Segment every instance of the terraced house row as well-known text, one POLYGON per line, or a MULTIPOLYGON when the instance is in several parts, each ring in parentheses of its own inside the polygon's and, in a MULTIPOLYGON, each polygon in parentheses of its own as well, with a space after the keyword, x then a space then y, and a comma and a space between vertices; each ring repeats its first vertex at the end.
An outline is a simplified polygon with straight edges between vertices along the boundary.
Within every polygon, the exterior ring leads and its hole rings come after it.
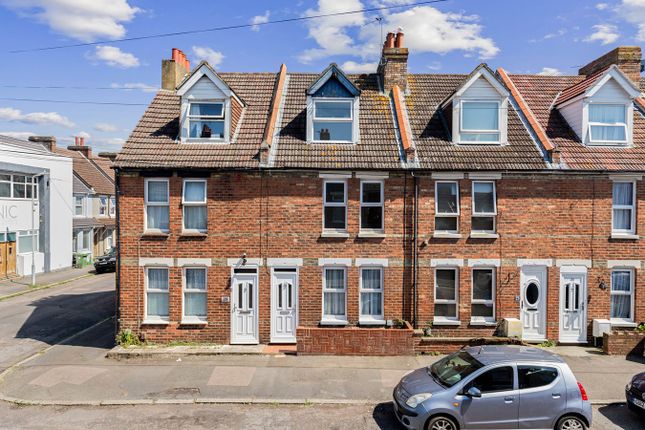
POLYGON ((407 71, 408 50, 402 33, 387 35, 377 73, 348 76, 334 63, 319 74, 289 72, 283 64, 277 73, 218 73, 205 61, 191 69, 181 50, 162 62, 162 86, 116 159, 120 258, 118 278, 119 329, 129 329, 152 341, 185 340, 231 344, 298 343, 298 350, 349 353, 370 350, 369 342, 387 342, 401 320, 431 331, 437 337, 489 336, 504 327, 521 327, 521 338, 531 342, 585 343, 591 340, 593 319, 616 328, 633 327, 645 318, 645 137, 645 79, 641 78, 641 49, 621 46, 569 76, 517 75, 481 64, 468 74, 412 74, 407 71))

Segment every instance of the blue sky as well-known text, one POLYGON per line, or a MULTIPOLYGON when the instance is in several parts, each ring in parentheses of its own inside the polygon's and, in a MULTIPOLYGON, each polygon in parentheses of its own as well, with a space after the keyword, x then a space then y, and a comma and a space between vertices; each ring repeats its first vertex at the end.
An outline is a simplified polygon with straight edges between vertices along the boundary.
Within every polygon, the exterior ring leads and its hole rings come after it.
POLYGON ((0 0, 0 20, 3 24, 0 49, 3 60, 0 70, 0 133, 23 137, 32 134, 55 135, 63 145, 70 143, 73 135, 84 135, 96 151, 116 151, 127 137, 160 84, 160 61, 169 57, 172 46, 183 49, 193 63, 206 58, 220 71, 277 71, 281 63, 286 63, 290 71, 320 72, 331 62, 336 62, 348 72, 373 71, 380 52, 380 28, 374 18, 382 16, 384 33, 402 26, 410 52, 409 69, 417 73, 468 73, 483 60, 494 68, 501 66, 510 72, 525 73, 576 74, 578 67, 619 45, 642 45, 645 40, 645 0, 450 0, 435 4, 282 24, 269 24, 258 27, 129 42, 108 42, 114 39, 160 33, 284 19, 317 14, 393 5, 408 5, 416 0, 274 0, 270 1, 126 0, 0 0), (13 50, 106 40, 104 45, 11 54, 13 50), (131 103, 138 105, 129 106, 7 100, 12 98, 131 103), (15 88, 11 87, 56 86, 82 88, 15 88))

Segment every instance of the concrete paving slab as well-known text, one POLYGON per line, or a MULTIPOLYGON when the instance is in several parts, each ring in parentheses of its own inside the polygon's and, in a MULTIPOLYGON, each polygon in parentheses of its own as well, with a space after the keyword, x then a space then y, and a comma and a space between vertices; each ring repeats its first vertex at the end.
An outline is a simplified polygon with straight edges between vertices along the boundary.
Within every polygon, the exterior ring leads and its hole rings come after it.
POLYGON ((84 384, 92 378, 108 370, 104 368, 100 368, 83 366, 62 366, 60 367, 54 367, 41 374, 28 384, 43 387, 50 388, 60 383, 79 385, 84 384))
POLYGON ((257 368, 253 367, 225 366, 216 366, 213 370, 209 379, 207 385, 212 386, 223 386, 246 387, 250 385, 257 368))

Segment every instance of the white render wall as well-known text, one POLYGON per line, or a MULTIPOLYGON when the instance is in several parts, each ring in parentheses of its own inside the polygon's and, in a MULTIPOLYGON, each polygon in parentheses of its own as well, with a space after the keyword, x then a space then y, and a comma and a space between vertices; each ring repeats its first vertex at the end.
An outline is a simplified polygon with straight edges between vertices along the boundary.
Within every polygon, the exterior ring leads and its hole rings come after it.
MULTIPOLYGON (((73 203, 73 173, 72 162, 70 158, 11 145, 7 145, 0 142, 0 152, 3 162, 24 166, 49 169, 49 185, 48 189, 49 199, 49 206, 44 208, 42 202, 45 197, 44 193, 39 195, 39 209, 42 213, 45 224, 49 225, 48 233, 50 238, 45 246, 49 248, 48 263, 43 249, 39 250, 42 256, 36 255, 37 266, 45 267, 49 266, 50 271, 72 266, 72 233, 73 203)), ((25 200, 2 199, 3 204, 11 204, 20 203, 17 209, 19 213, 15 219, 6 219, 0 220, 0 229, 19 230, 31 230, 31 221, 30 204, 24 204, 25 200)), ((17 262, 17 270, 19 274, 25 275, 31 274, 31 255, 25 256, 18 255, 17 262)), ((41 229, 40 235, 45 234, 41 229)), ((38 228, 38 219, 35 226, 38 228)))

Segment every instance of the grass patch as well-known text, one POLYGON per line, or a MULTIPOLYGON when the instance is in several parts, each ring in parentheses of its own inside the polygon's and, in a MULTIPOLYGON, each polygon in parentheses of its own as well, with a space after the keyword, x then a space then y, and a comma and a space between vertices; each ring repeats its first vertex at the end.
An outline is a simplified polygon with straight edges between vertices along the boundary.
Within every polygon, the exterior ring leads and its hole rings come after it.
POLYGON ((556 342, 552 340, 549 339, 535 346, 542 348, 551 348, 556 346, 556 342))

